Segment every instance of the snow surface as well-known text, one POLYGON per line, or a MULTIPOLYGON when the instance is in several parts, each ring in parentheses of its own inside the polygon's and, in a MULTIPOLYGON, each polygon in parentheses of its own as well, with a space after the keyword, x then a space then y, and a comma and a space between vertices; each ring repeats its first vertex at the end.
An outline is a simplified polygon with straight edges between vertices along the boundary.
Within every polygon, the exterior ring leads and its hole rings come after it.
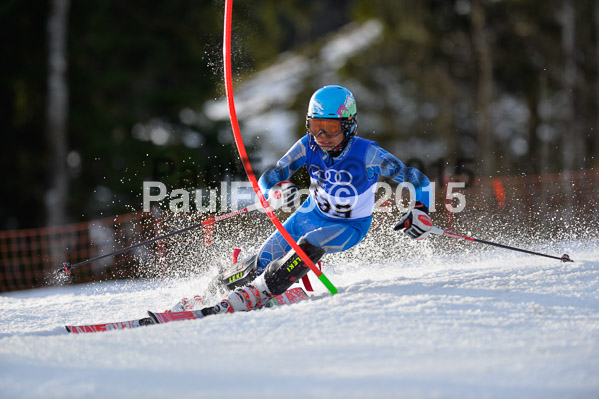
POLYGON ((199 293, 208 282, 198 279, 163 282, 150 281, 116 282, 49 288, 0 295, 0 398, 164 398, 276 397, 510 398, 599 398, 599 242, 561 242, 554 250, 557 255, 567 251, 577 262, 565 264, 558 261, 501 250, 488 252, 363 263, 334 264, 336 257, 325 258, 325 273, 341 292, 332 297, 315 278, 311 278, 316 290, 311 299, 291 306, 127 330, 81 335, 68 335, 63 325, 127 320, 144 316, 147 309, 166 310, 184 296, 199 293))

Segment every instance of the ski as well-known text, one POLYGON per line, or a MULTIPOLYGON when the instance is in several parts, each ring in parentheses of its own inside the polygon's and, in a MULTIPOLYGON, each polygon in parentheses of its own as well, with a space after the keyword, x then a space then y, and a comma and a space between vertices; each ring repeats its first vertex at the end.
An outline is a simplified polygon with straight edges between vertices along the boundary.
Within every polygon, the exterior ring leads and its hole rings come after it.
POLYGON ((67 332, 75 334, 86 333, 104 332, 105 331, 119 330, 135 328, 154 324, 151 318, 147 317, 142 319, 117 322, 106 323, 83 325, 79 325, 65 326, 67 332))
MULTIPOLYGON (((192 311, 170 312, 154 312, 148 311, 148 314, 155 324, 162 324, 174 321, 190 320, 199 319, 204 317, 200 310, 190 310, 192 311)), ((269 308, 288 304, 292 304, 308 298, 306 292, 300 287, 290 289, 283 293, 270 299, 264 307, 269 308)))
POLYGON ((156 312, 148 311, 148 315, 149 315, 154 324, 162 324, 174 321, 190 320, 202 318, 204 317, 201 312, 201 310, 191 310, 193 311, 170 312, 156 312))
MULTIPOLYGON (((75 325, 65 326, 68 333, 76 334, 87 333, 92 333, 117 330, 129 329, 156 324, 166 323, 171 321, 190 320, 197 319, 203 317, 199 310, 191 310, 187 311, 175 312, 170 311, 162 312, 148 312, 152 316, 135 320, 85 325, 75 325)), ((264 307, 272 307, 295 303, 309 297, 301 287, 297 287, 288 290, 282 294, 270 299, 264 307)))
POLYGON ((282 294, 270 299, 267 303, 265 307, 272 307, 295 303, 308 298, 308 296, 304 290, 300 287, 296 287, 288 290, 282 294))

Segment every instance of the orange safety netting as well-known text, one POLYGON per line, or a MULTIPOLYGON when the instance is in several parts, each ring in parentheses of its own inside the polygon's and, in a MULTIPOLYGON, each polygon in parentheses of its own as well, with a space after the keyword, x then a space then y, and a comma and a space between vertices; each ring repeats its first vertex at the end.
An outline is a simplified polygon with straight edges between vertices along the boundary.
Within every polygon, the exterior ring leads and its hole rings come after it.
MULTIPOLYGON (((143 213, 139 212, 113 217, 61 226, 4 231, 0 231, 0 292, 32 288, 44 286, 55 271, 60 269, 63 262, 76 263, 130 245, 145 236, 144 232, 152 229, 152 223, 147 223, 143 213)), ((106 273, 113 267, 132 261, 131 256, 109 257, 90 264, 83 273, 79 273, 76 282, 91 281, 96 276, 102 274, 107 278, 113 278, 106 273)))

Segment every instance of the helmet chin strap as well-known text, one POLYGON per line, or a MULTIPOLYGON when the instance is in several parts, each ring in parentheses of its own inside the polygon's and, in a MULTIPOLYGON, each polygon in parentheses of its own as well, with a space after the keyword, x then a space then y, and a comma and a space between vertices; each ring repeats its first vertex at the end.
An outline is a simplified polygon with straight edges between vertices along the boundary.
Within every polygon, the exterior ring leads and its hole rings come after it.
POLYGON ((338 145, 336 147, 326 151, 328 155, 332 157, 336 157, 340 155, 343 151, 347 145, 351 136, 350 134, 346 133, 345 132, 345 137, 343 141, 338 145))

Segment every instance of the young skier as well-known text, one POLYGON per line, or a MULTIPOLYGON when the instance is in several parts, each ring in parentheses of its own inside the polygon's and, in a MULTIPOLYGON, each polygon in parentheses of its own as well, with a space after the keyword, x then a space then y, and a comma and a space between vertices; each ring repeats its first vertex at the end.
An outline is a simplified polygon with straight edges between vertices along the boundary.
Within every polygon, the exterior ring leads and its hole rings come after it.
MULTIPOLYGON (((276 190, 282 191, 284 202, 290 203, 294 201, 298 191, 296 186, 286 181, 303 166, 307 169, 311 181, 310 194, 301 206, 284 222, 284 227, 314 263, 318 262, 325 253, 334 253, 347 250, 359 243, 366 235, 371 224, 378 176, 385 176, 399 183, 408 182, 413 184, 416 194, 416 203, 414 208, 402 215, 394 230, 402 230, 413 239, 425 239, 430 232, 432 223, 428 215, 429 195, 424 189, 431 184, 429 179, 417 169, 407 167, 397 158, 371 141, 357 136, 358 127, 356 102, 352 93, 344 87, 331 85, 322 87, 314 93, 310 100, 306 120, 307 134, 295 143, 275 165, 266 170, 259 180, 259 186, 264 193, 272 193, 276 190)), ((249 271, 228 287, 234 289, 227 297, 215 305, 201 309, 201 316, 239 311, 246 311, 261 307, 271 298, 284 292, 310 270, 277 230, 265 242, 257 255, 244 259, 236 269, 249 271)))

